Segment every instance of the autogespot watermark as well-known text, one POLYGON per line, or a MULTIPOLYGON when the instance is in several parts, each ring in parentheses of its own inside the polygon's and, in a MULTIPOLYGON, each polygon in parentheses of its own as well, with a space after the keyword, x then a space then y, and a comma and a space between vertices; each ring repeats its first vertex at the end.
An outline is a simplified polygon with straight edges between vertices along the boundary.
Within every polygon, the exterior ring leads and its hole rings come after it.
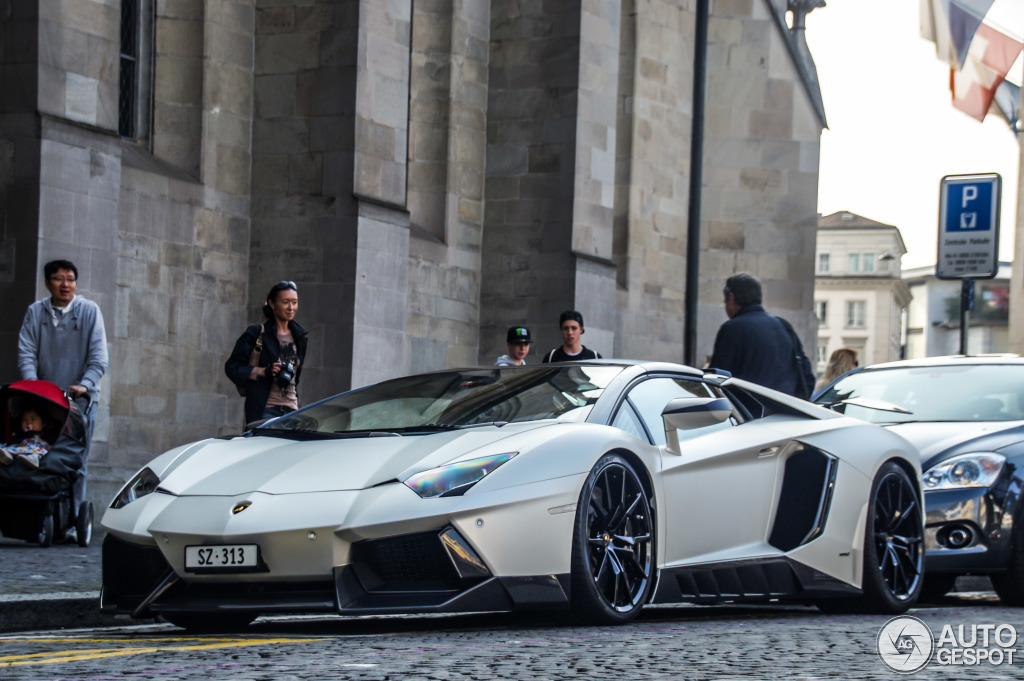
POLYGON ((1016 647, 1018 636, 1015 627, 1009 624, 944 624, 937 639, 926 623, 916 617, 902 616, 892 618, 880 629, 876 641, 876 647, 880 659, 891 670, 902 673, 912 673, 922 669, 931 662, 946 666, 1009 665, 1016 661, 1018 651, 1016 647))

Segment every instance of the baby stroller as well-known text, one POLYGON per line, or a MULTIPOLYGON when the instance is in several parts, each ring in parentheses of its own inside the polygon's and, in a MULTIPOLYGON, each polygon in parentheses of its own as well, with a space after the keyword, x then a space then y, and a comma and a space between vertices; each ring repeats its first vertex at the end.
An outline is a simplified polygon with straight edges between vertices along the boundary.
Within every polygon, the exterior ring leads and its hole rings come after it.
POLYGON ((72 486, 80 474, 86 444, 85 423, 75 403, 67 398, 63 390, 52 383, 40 380, 22 380, 0 387, 0 435, 5 443, 20 430, 15 418, 23 409, 30 408, 40 414, 50 426, 42 433, 42 437, 51 447, 35 469, 17 463, 0 466, 0 531, 4 536, 34 542, 44 547, 50 546, 55 536, 62 538, 71 527, 76 527, 78 546, 87 547, 91 539, 93 508, 90 502, 82 501, 78 509, 72 509, 72 486))

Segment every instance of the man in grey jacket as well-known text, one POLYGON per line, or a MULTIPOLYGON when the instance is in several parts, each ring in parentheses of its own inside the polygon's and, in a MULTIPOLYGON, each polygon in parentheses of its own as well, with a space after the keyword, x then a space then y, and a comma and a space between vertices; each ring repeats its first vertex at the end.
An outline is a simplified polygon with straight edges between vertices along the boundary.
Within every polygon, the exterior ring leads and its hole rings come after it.
POLYGON ((94 413, 99 394, 99 383, 108 366, 108 351, 102 314, 96 303, 76 295, 78 272, 74 264, 66 260, 53 260, 44 266, 45 286, 51 295, 30 305, 20 330, 18 348, 18 366, 22 378, 50 381, 63 389, 76 403, 85 420, 86 442, 81 473, 72 490, 72 513, 77 513, 80 503, 86 499, 86 467, 94 425, 94 413))

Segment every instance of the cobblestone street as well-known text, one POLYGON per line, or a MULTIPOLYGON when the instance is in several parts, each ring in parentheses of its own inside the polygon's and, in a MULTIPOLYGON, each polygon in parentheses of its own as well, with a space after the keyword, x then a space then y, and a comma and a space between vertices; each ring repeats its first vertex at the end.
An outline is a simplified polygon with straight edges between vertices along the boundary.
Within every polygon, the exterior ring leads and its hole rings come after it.
MULTIPOLYGON (((99 629, 76 632, 0 636, 0 675, 5 679, 191 679, 215 676, 219 679, 273 680, 348 679, 363 681, 410 679, 492 680, 635 679, 679 680, 684 679, 895 679, 876 653, 876 638, 887 616, 827 616, 812 608, 678 607, 648 609, 639 621, 623 627, 578 627, 551 623, 550 618, 509 615, 438 618, 312 619, 262 619, 243 633, 232 636, 193 637, 167 625, 99 629)), ((1009 623, 1024 632, 1024 616, 1019 609, 1002 608, 990 595, 947 600, 943 605, 916 609, 909 613, 924 620, 937 635, 944 624, 1009 623)), ((1020 665, 943 666, 933 661, 913 677, 920 679, 1020 679, 1020 665)))

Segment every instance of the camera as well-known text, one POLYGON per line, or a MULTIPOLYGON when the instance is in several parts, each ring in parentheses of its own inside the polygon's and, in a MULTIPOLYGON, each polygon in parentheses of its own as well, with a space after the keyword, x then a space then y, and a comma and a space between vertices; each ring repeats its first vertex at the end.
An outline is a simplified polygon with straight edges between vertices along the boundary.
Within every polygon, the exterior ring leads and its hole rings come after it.
POLYGON ((285 388, 292 382, 295 377, 295 367, 293 361, 283 361, 279 372, 275 377, 275 381, 280 388, 285 388))

